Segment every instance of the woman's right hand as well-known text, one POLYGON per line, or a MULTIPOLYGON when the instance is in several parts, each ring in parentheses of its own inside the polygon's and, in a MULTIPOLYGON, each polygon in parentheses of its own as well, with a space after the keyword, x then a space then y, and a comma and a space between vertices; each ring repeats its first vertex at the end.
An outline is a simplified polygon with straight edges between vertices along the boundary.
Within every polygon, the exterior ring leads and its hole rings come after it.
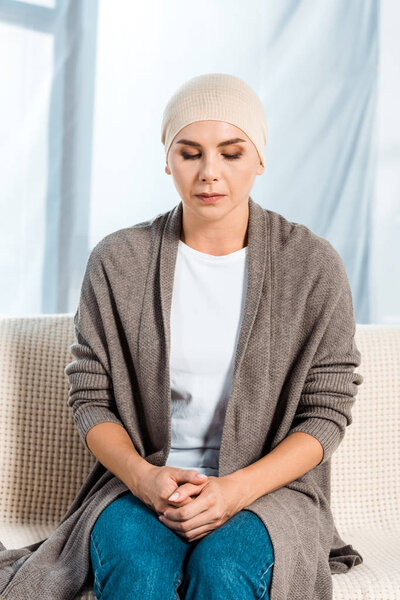
POLYGON ((160 515, 170 506, 178 507, 186 504, 192 501, 194 496, 199 494, 208 481, 208 476, 196 477, 200 474, 194 469, 185 469, 167 466, 158 466, 149 464, 147 469, 140 479, 140 482, 133 493, 139 497, 146 505, 160 515), (190 495, 185 497, 184 501, 178 501, 167 500, 182 484, 185 484, 185 492, 189 491, 190 495), (188 485, 194 489, 188 490, 188 485))

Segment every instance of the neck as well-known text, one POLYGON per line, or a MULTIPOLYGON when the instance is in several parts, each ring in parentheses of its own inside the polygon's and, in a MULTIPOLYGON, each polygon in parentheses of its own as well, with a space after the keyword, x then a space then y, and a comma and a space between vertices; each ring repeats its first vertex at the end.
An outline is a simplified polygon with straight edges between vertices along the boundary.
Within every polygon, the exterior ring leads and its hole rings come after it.
POLYGON ((228 254, 239 250, 248 245, 248 231, 249 211, 248 202, 243 206, 239 205, 224 218, 214 221, 201 220, 190 208, 186 208, 183 203, 182 222, 180 240, 192 248, 205 253, 220 256, 228 254))

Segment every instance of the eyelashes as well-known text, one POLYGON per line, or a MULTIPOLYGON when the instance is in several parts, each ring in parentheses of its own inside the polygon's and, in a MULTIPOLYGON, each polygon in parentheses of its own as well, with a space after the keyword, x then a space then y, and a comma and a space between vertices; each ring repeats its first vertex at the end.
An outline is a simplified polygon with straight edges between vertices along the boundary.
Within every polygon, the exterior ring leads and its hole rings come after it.
MULTIPOLYGON (((230 155, 226 154, 223 154, 224 157, 229 160, 234 160, 240 158, 242 155, 242 153, 238 152, 238 153, 230 155)), ((200 154, 192 155, 191 155, 184 152, 183 151, 182 156, 185 160, 190 159, 188 160, 193 160, 201 156, 200 154)))

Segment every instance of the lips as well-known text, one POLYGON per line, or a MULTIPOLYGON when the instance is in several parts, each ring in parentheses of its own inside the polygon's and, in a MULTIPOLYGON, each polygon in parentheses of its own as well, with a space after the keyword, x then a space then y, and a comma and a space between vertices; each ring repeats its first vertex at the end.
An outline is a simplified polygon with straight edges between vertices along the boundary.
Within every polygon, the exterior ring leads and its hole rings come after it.
POLYGON ((224 197, 224 195, 220 194, 199 194, 195 196, 205 203, 214 203, 218 201, 220 199, 224 197))
POLYGON ((200 194, 196 194, 199 196, 206 197, 210 198, 209 197, 219 196, 223 196, 223 194, 215 193, 204 193, 200 194))

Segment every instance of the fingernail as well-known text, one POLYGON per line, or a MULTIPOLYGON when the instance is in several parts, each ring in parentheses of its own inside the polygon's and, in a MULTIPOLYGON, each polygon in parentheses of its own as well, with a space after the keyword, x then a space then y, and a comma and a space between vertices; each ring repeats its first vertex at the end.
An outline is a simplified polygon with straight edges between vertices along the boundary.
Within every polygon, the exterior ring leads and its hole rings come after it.
POLYGON ((197 473, 196 478, 203 478, 207 476, 204 474, 198 474, 197 473))
POLYGON ((179 498, 179 494, 176 492, 172 494, 169 498, 169 500, 175 500, 179 498))

